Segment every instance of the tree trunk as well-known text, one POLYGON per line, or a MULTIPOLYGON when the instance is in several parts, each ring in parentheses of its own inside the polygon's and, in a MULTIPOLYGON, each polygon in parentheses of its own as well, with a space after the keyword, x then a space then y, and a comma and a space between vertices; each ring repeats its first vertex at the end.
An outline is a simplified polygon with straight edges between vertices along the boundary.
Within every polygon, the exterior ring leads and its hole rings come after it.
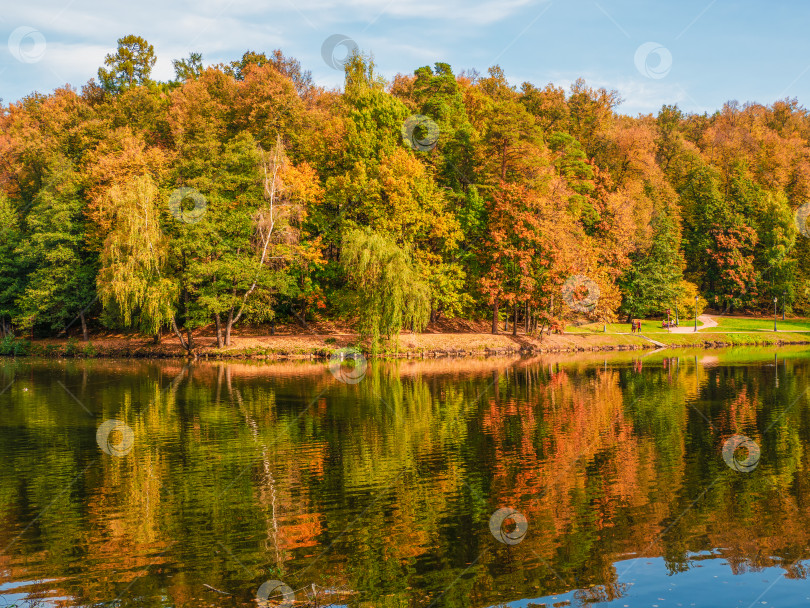
POLYGON ((291 307, 290 309, 296 317, 297 317, 303 328, 310 330, 310 329, 305 319, 297 312, 291 307))
POLYGON ((182 348, 189 352, 190 352, 190 346, 184 338, 182 333, 178 327, 176 321, 174 317, 172 317, 171 322, 173 330, 179 339, 182 348))
MULTIPOLYGON (((193 347, 193 340, 191 330, 192 329, 186 328, 186 337, 184 346, 189 356, 193 347)), ((188 323, 189 315, 189 295, 184 286, 182 291, 184 306, 185 319, 188 323)), ((175 330, 178 334, 181 340, 181 344, 183 344, 182 332, 176 329, 176 324, 173 318, 173 324, 175 324, 175 330)), ((185 253, 183 260, 185 266, 185 253)))
POLYGON ((81 311, 79 314, 81 323, 83 339, 85 342, 89 341, 89 338, 84 311, 81 311))
POLYGON ((518 305, 516 302, 513 306, 513 321, 512 332, 513 336, 517 336, 518 316, 518 305))
POLYGON ((524 321, 525 327, 525 332, 527 336, 530 334, 530 313, 529 315, 530 308, 528 302, 525 305, 525 317, 524 321))
POLYGON ((272 320, 270 326, 270 335, 275 335, 275 320, 272 320))
POLYGON ((159 330, 153 335, 153 344, 158 345, 156 344, 160 344, 161 338, 161 334, 159 330))
POLYGON ((498 334, 498 309, 499 305, 497 297, 494 301, 493 306, 492 329, 492 334, 498 334))
POLYGON ((223 344, 222 331, 222 327, 219 312, 214 315, 216 331, 217 348, 222 348, 223 344))
POLYGON ((225 346, 231 346, 231 333, 233 322, 233 308, 231 308, 228 315, 228 319, 226 323, 225 336, 225 346))

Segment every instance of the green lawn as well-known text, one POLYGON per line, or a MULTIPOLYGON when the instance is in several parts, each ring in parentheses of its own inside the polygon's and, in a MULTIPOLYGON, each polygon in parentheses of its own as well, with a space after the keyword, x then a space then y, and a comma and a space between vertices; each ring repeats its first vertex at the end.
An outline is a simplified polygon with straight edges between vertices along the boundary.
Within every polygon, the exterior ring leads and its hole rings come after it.
MULTIPOLYGON (((603 332, 603 323, 591 323, 575 327, 572 325, 566 326, 566 333, 580 333, 587 334, 603 332)), ((660 320, 642 320, 642 333, 646 334, 663 333, 668 333, 666 329, 662 328, 660 320)), ((630 333, 630 323, 607 323, 607 333, 630 333)), ((694 318, 687 320, 680 320, 681 326, 694 327, 694 318)), ((703 323, 698 322, 699 331, 703 323)))
MULTIPOLYGON (((734 317, 714 317, 718 323, 718 327, 712 331, 720 332, 729 331, 773 331, 773 318, 765 318, 761 319, 734 317)), ((781 330, 800 331, 810 331, 810 319, 787 319, 783 322, 780 315, 777 319, 777 329, 781 330)))
MULTIPOLYGON (((717 328, 710 328, 703 330, 703 324, 698 321, 698 333, 749 332, 747 331, 773 332, 773 318, 765 318, 761 319, 736 317, 714 317, 718 324, 717 328)), ((787 319, 783 322, 780 316, 777 320, 777 329, 795 332, 810 332, 810 319, 787 319)), ((566 327, 566 333, 581 334, 603 333, 603 323, 591 323, 575 327, 571 325, 566 327)), ((668 334, 667 330, 662 328, 660 320, 642 320, 642 334, 668 334)), ((607 333, 630 333, 630 323, 607 323, 607 333)), ((680 319, 681 327, 694 327, 694 319, 680 319)))

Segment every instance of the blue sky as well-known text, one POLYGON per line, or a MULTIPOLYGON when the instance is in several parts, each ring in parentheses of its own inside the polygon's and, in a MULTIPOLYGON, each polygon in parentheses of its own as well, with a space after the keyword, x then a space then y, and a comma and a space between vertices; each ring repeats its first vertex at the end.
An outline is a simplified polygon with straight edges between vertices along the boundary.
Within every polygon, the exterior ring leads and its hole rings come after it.
POLYGON ((114 51, 117 38, 134 32, 154 44, 158 58, 153 76, 161 80, 173 77, 171 60, 199 50, 206 64, 236 60, 246 49, 268 51, 278 48, 300 60, 320 85, 340 86, 343 73, 330 67, 322 57, 322 43, 332 34, 342 34, 374 56, 380 72, 388 77, 439 61, 450 63, 456 71, 473 68, 483 72, 497 62, 514 85, 527 80, 541 86, 549 82, 566 87, 581 76, 591 85, 617 89, 625 101, 618 110, 630 114, 656 112, 663 103, 675 103, 688 112, 712 112, 728 100, 767 102, 794 96, 805 106, 810 99, 810 3, 714 0, 651 1, 587 0, 351 0, 339 3, 322 0, 275 0, 269 4, 250 0, 148 0, 119 4, 72 0, 42 0, 8 4, 0 15, 0 53, 0 95, 7 104, 36 90, 46 93, 66 83, 79 87, 95 75, 106 54, 114 51))

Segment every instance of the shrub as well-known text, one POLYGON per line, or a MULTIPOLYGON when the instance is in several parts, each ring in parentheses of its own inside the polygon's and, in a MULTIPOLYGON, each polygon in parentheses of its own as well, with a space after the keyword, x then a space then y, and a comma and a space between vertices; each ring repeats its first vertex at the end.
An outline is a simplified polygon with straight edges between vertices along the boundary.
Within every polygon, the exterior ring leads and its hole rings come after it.
POLYGON ((25 355, 28 353, 30 346, 30 342, 22 339, 18 339, 9 334, 4 337, 0 343, 0 355, 11 356, 18 356, 25 355))
POLYGON ((78 340, 74 337, 70 337, 67 341, 65 348, 65 353, 64 351, 65 356, 70 357, 76 356, 79 351, 78 340))

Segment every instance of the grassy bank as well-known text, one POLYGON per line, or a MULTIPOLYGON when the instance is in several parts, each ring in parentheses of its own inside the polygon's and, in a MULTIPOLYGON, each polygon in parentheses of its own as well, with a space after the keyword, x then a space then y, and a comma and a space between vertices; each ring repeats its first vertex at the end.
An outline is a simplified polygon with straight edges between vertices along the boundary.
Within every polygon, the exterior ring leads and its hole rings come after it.
POLYGON ((787 344, 810 344, 810 332, 775 332, 740 333, 717 331, 707 331, 698 333, 678 334, 649 334, 651 338, 663 343, 671 347, 701 347, 712 348, 728 346, 777 346, 787 344))
MULTIPOLYGON (((709 327, 700 320, 697 325, 697 334, 714 333, 741 332, 758 332, 773 333, 774 327, 774 317, 767 318, 749 317, 734 317, 712 316, 712 320, 717 323, 717 327, 709 327)), ((810 332, 810 319, 804 318, 798 318, 782 320, 780 316, 777 320, 777 329, 779 333, 788 332, 810 332)), ((566 329, 567 333, 595 334, 604 333, 605 324, 597 323, 591 323, 583 325, 570 326, 566 329)), ((662 327, 660 320, 642 320, 642 334, 658 334, 655 339, 659 339, 659 335, 673 335, 662 327)), ((608 323, 606 326, 608 334, 614 333, 630 333, 630 325, 626 323, 608 323)), ((680 319, 680 328, 690 330, 694 329, 694 319, 680 319)))
MULTIPOLYGON (((791 327, 801 328, 808 327, 807 331, 771 331, 766 331, 758 320, 746 330, 739 329, 747 324, 733 321, 693 333, 670 333, 660 329, 660 322, 646 322, 640 335, 625 333, 626 325, 608 325, 608 331, 604 333, 602 326, 580 326, 560 335, 545 336, 541 339, 519 333, 516 337, 509 333, 492 334, 481 331, 433 331, 415 334, 404 332, 396 343, 381 349, 380 356, 415 358, 502 355, 596 351, 648 350, 658 348, 657 342, 673 348, 718 348, 734 346, 774 346, 810 344, 810 324, 803 320, 794 322, 791 327)), ((202 334, 195 336, 195 347, 191 355, 198 358, 315 359, 328 357, 338 349, 352 347, 369 350, 358 342, 357 334, 320 331, 303 332, 298 328, 282 328, 277 335, 270 336, 259 333, 235 336, 231 347, 217 348, 214 336, 202 334)), ((13 356, 107 358, 160 358, 188 356, 173 336, 167 336, 158 344, 139 335, 95 335, 88 343, 76 339, 4 340, 0 345, 0 354, 13 356)))

